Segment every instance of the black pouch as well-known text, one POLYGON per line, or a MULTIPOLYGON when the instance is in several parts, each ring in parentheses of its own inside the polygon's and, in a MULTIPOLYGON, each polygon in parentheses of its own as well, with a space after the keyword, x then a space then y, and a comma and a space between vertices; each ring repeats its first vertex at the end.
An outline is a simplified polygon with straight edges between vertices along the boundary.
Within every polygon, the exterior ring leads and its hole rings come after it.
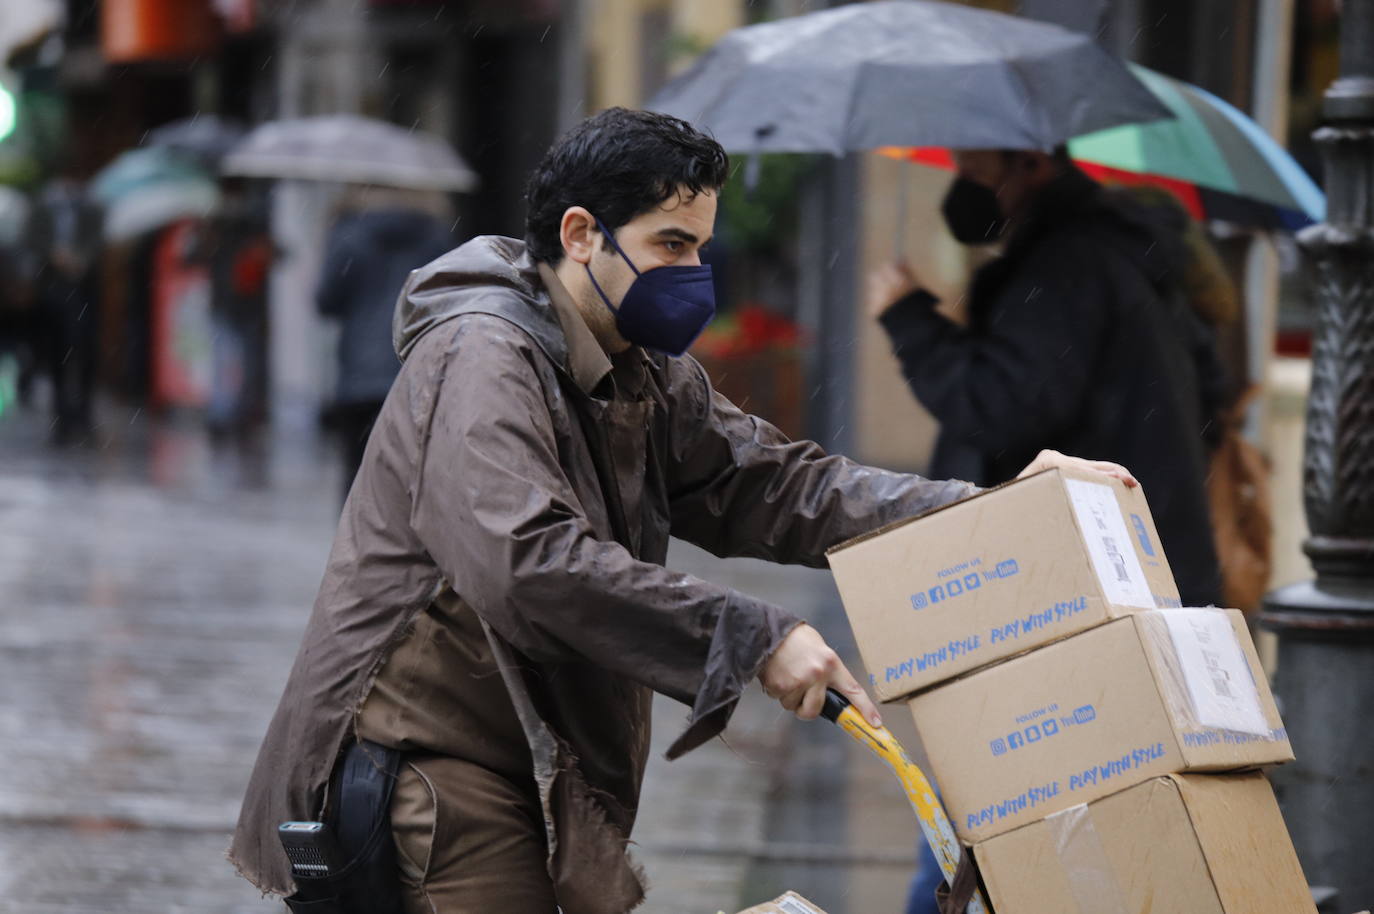
POLYGON ((284 900, 290 910, 299 914, 401 914, 401 888, 390 819, 390 804, 400 766, 401 752, 364 740, 350 746, 336 767, 330 786, 329 812, 325 822, 346 864, 338 871, 321 878, 295 877, 297 891, 284 900))

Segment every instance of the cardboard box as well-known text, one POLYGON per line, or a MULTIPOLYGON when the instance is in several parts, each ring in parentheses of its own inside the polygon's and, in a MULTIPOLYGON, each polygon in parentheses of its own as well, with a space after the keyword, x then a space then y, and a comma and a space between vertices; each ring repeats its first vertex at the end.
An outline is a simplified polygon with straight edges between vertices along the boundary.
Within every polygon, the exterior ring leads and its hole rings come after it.
POLYGON ((773 901, 749 908, 738 914, 826 914, 822 909, 793 892, 789 891, 773 901))
POLYGON ((1074 805, 1089 802, 1150 778, 1175 772, 1233 770, 1292 760, 1291 749, 1241 613, 1231 609, 1170 609, 1139 612, 981 671, 914 697, 909 704, 933 774, 957 833, 967 843, 977 843, 1074 805))
POLYGON ((977 845, 974 851, 994 911, 1016 914, 1183 912, 1190 914, 1295 914, 1317 910, 1270 786, 1261 773, 1222 775, 1174 775, 1156 778, 1085 806, 1076 806, 977 845))
POLYGON ((1098 475, 1055 469, 1009 484, 840 545, 827 555, 875 695, 884 702, 898 699, 939 682, 1142 609, 1179 605, 1179 595, 1142 491, 1098 475))

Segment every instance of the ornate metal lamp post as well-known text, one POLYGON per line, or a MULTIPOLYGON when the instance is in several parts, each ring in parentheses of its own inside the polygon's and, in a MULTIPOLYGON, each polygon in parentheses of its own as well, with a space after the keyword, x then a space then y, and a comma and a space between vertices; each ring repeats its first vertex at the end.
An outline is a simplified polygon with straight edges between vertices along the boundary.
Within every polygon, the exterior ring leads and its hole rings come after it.
POLYGON ((1327 221, 1308 229, 1299 237, 1309 262, 1319 314, 1313 352, 1313 377, 1306 420, 1304 500, 1311 535, 1304 545, 1317 577, 1268 594, 1260 621, 1281 637, 1276 685, 1298 761, 1276 773, 1288 822, 1310 882, 1337 887, 1343 911, 1374 905, 1374 673, 1374 0, 1343 0, 1340 76, 1324 94, 1325 125, 1314 134, 1326 164, 1327 221))

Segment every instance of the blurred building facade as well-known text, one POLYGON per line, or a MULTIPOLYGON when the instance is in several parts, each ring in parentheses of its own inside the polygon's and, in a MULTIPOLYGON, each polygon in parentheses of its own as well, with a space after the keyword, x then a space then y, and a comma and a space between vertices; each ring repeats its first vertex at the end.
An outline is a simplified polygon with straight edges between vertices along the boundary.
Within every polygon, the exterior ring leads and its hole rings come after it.
MULTIPOLYGON (((56 29, 24 36, 10 51, 8 80, 20 102, 19 130, 0 144, 0 182, 34 185, 60 160, 87 177, 160 124, 204 112, 257 123, 279 117, 356 111, 448 138, 482 178, 479 189, 456 199, 455 237, 522 231, 524 178, 559 131, 606 105, 640 105, 703 49, 734 27, 837 5, 836 0, 22 0, 55 13, 56 29)), ((936 425, 907 392, 881 333, 858 308, 864 272, 893 254, 898 237, 921 275, 948 301, 957 303, 974 257, 945 234, 937 209, 948 174, 868 155, 741 164, 740 176, 754 170, 756 191, 731 193, 722 209, 720 268, 733 301, 756 303, 798 326, 793 367, 753 375, 790 390, 785 404, 758 390, 757 405, 796 415, 789 428, 873 462, 919 471, 929 457, 936 425)), ((983 0, 975 5, 1028 15, 1093 33, 1121 55, 1208 89, 1251 114, 1306 161, 1314 160, 1304 136, 1315 126, 1316 101, 1335 70, 1335 0, 983 0)), ((1275 375, 1276 338, 1300 360, 1278 365, 1273 408, 1256 412, 1254 433, 1266 435, 1277 463, 1279 508, 1282 554, 1295 557, 1294 576, 1307 573, 1296 546, 1303 536, 1295 486, 1282 481, 1296 470, 1305 330, 1302 292, 1281 241, 1217 227, 1216 238, 1247 300, 1247 322, 1228 343, 1233 362, 1258 382, 1275 375)), ((314 313, 313 292, 337 191, 324 184, 282 183, 271 194, 272 230, 282 251, 271 275, 270 361, 274 420, 291 428, 311 425, 332 385, 331 332, 314 313)), ((145 358, 134 339, 106 343, 106 362, 124 365, 145 358)))

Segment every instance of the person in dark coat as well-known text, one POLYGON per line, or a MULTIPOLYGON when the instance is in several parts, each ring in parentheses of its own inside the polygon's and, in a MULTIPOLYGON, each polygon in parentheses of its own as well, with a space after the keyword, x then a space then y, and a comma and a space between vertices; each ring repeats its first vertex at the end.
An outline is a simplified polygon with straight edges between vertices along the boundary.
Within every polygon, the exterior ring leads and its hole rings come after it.
POLYGON ((39 196, 32 233, 39 255, 40 266, 36 282, 38 320, 44 359, 53 381, 53 442, 59 445, 89 443, 93 427, 93 404, 98 353, 99 271, 101 212, 88 196, 84 185, 67 166, 62 174, 45 185, 39 196))
POLYGON ((1202 606, 1219 600, 1219 576, 1205 489, 1209 440, 1223 385, 1212 333, 1190 308, 1182 288, 1186 257, 1178 234, 1154 223, 1147 207, 1132 207, 1124 195, 1110 194, 1073 165, 1065 153, 1002 150, 957 151, 959 173, 943 205, 944 215, 955 237, 966 244, 990 244, 1006 238, 1004 253, 978 270, 968 291, 968 326, 959 325, 936 310, 937 301, 904 265, 884 266, 870 277, 869 307, 889 335, 911 391, 942 425, 930 473, 991 485, 1010 480, 1038 450, 1047 448, 1123 463, 1141 479, 1184 604, 1202 606))
POLYGON ((359 194, 353 196, 331 230, 316 299, 319 313, 340 321, 341 330, 338 342, 338 372, 333 413, 344 450, 344 493, 346 497, 361 463, 367 439, 401 365, 391 343, 391 323, 397 296, 411 271, 439 257, 453 246, 448 224, 399 194, 373 193, 371 201, 359 194))

